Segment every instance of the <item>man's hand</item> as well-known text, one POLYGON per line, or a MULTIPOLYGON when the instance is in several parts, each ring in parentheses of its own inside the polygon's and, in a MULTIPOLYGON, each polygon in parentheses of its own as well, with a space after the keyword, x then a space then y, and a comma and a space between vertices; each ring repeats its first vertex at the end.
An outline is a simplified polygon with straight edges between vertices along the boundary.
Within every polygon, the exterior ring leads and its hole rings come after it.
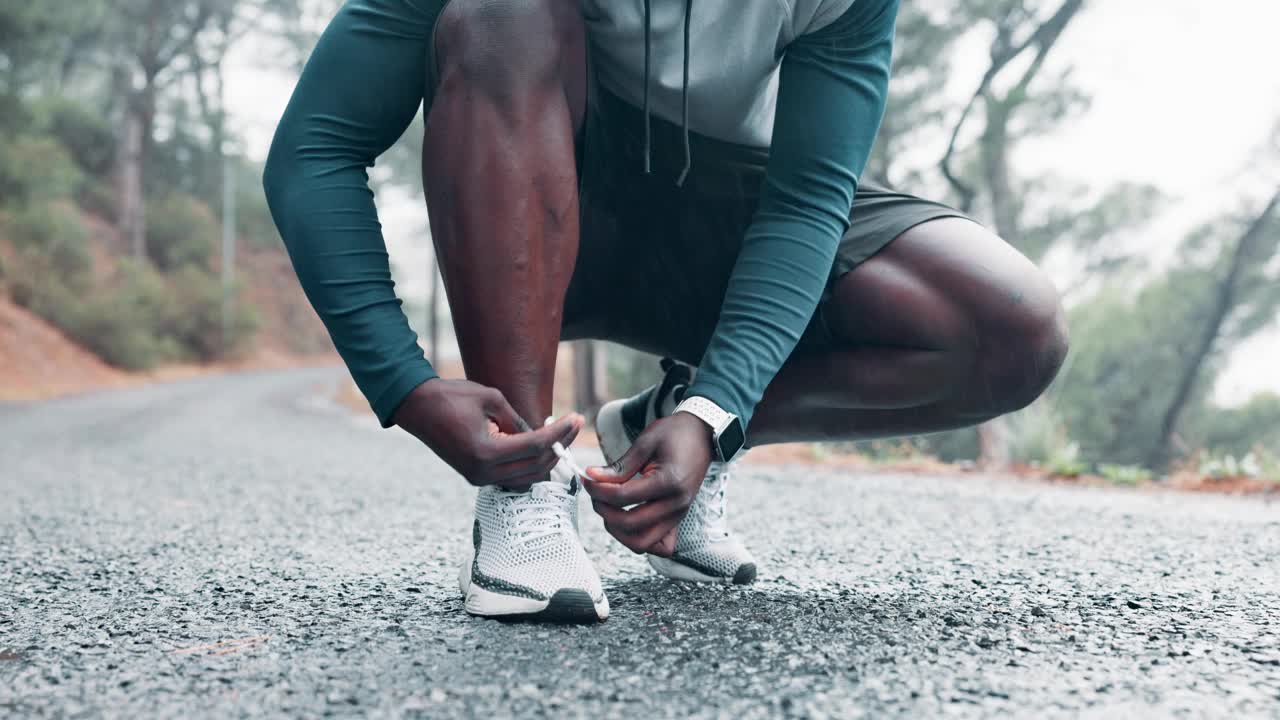
POLYGON ((608 468, 590 468, 585 487, 593 499, 593 508, 601 515, 610 534, 635 553, 648 552, 668 558, 674 552, 677 528, 697 494, 713 456, 711 431, 703 421, 687 413, 678 413, 653 423, 640 435, 627 453, 608 468))
POLYGON ((559 460, 552 447, 556 441, 567 447, 576 437, 584 422, 583 416, 573 413, 534 431, 517 414, 499 390, 468 381, 437 378, 421 384, 410 393, 393 417, 395 423, 418 438, 474 486, 499 485, 510 488, 523 488, 544 479, 559 460))

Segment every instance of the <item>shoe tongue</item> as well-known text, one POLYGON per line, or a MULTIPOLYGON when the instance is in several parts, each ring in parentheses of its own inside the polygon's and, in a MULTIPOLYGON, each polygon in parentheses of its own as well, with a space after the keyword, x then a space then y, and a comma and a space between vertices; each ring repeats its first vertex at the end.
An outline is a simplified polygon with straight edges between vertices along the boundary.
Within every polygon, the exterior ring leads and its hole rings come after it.
POLYGON ((664 358, 661 364, 664 374, 662 380, 652 391, 654 395, 650 407, 649 416, 645 419, 650 422, 655 419, 670 416, 681 401, 694 378, 694 369, 687 365, 682 364, 668 358, 664 358))
POLYGON ((662 418, 667 417, 674 413, 675 409, 683 399, 685 393, 687 389, 687 385, 677 385, 672 387, 669 391, 655 399, 654 406, 654 412, 655 418, 662 418))

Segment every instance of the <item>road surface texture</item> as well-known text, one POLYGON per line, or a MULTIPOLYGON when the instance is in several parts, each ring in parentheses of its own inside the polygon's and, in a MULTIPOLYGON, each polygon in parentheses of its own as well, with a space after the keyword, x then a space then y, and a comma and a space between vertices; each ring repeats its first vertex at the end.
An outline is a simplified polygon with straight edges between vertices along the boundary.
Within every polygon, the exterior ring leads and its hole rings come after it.
POLYGON ((211 378, 0 409, 0 717, 461 716, 648 717, 1069 716, 1280 716, 1280 508, 1275 503, 1186 494, 1056 487, 1017 481, 872 475, 797 467, 746 469, 732 486, 731 515, 761 561, 761 581, 747 588, 693 586, 656 579, 642 559, 611 543, 584 503, 585 541, 605 580, 614 616, 601 626, 573 627, 502 623, 464 615, 455 576, 462 543, 470 536, 472 489, 404 433, 381 430, 320 400, 336 384, 335 370, 211 378))

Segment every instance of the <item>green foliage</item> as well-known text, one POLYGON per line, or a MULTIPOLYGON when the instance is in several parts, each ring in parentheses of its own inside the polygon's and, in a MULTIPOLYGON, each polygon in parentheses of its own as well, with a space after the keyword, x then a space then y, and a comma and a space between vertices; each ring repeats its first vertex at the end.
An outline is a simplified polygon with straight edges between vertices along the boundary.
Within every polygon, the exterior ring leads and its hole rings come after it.
POLYGON ((81 185, 80 190, 76 196, 76 203, 87 212, 94 214, 110 222, 114 222, 117 218, 118 210, 116 191, 109 181, 97 179, 89 179, 81 185))
POLYGON ((65 148, 54 139, 38 135, 24 134, 5 142, 0 142, 0 203, 10 208, 25 203, 46 202, 70 197, 74 194, 84 177, 65 148))
POLYGON ((1072 359, 1055 388, 1054 399, 1068 430, 1068 435, 1079 442, 1085 459, 1137 465, 1146 461, 1159 439, 1159 428, 1185 358, 1186 349, 1194 343, 1195 317, 1203 305, 1204 283, 1184 273, 1180 277, 1161 280, 1144 289, 1131 299, 1123 287, 1115 286, 1071 312, 1072 359))
POLYGON ((80 305, 72 321, 64 326, 84 346, 112 365, 131 370, 149 369, 159 363, 180 358, 184 353, 178 342, 163 333, 163 325, 172 308, 170 292, 163 278, 147 265, 125 260, 121 266, 120 278, 115 286, 104 292, 93 302, 80 305))
POLYGON ((188 358, 205 361, 221 358, 242 351, 258 328, 258 318, 253 308, 242 302, 235 302, 226 336, 222 328, 222 286, 219 278, 193 265, 186 265, 173 274, 170 306, 165 316, 164 332, 181 346, 188 358))
POLYGON ((95 113, 83 104, 67 98, 51 96, 35 104, 34 109, 38 125, 42 131, 60 143, 68 152, 80 169, 92 176, 100 178, 107 177, 112 169, 116 151, 116 131, 100 112, 95 113))
POLYGON ((87 244, 87 233, 74 207, 64 203, 46 203, 28 203, 11 212, 4 225, 6 237, 20 259, 21 273, 15 273, 12 282, 19 284, 15 297, 21 303, 21 298, 30 296, 29 286, 50 279, 55 279, 75 290, 85 290, 92 263, 87 244))
POLYGON ((1196 445, 1231 455, 1242 456, 1259 447, 1280 448, 1280 395, 1273 393, 1260 393, 1243 406, 1232 408, 1206 408, 1190 421, 1188 435, 1194 439, 1196 445))
POLYGON ((1043 465, 1055 457, 1060 456, 1071 443, 1060 420, 1048 402, 1040 401, 1020 412, 1008 416, 1010 440, 1010 457, 1012 461, 1029 465, 1043 465))
POLYGON ((1099 474, 1109 482, 1116 485, 1135 486, 1149 482, 1153 479, 1153 474, 1144 467, 1134 465, 1104 464, 1098 466, 1099 474))
MULTIPOLYGON (((1202 476, 1218 479, 1237 478, 1243 477, 1252 478, 1258 478, 1264 476, 1264 466, 1257 453, 1250 452, 1239 456, 1221 453, 1208 453, 1200 459, 1199 471, 1202 476)), ((1268 470, 1274 467, 1275 457, 1268 458, 1270 466, 1268 470)))
POLYGON ((177 270, 188 265, 207 267, 219 241, 220 227, 208 207, 191 196, 174 192, 149 203, 147 209, 147 254, 161 271, 177 270))
POLYGON ((1079 445, 1075 443, 1068 443, 1062 447, 1053 449, 1041 466, 1047 472, 1051 475, 1057 477, 1074 478, 1084 474, 1088 471, 1088 465, 1079 458, 1080 452, 1079 445))

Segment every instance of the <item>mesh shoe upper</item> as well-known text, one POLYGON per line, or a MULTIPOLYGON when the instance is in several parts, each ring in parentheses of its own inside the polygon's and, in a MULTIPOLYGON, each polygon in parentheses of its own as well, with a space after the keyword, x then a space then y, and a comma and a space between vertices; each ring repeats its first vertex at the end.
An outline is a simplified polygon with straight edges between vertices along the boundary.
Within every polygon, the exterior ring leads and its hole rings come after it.
POLYGON ((481 488, 478 494, 473 539, 476 549, 471 580, 490 591, 545 600, 561 589, 582 589, 598 602, 604 596, 601 582, 581 543, 577 528, 578 483, 562 462, 556 466, 549 481, 535 484, 528 492, 512 492, 493 486, 481 488))
MULTIPOLYGON (((726 492, 732 464, 715 462, 710 466, 700 489, 678 529, 677 545, 672 559, 707 575, 722 578, 737 578, 744 565, 751 565, 754 578, 754 559, 746 548, 729 531, 726 518, 726 492)), ((663 360, 664 377, 660 383, 627 400, 617 401, 616 428, 597 427, 607 462, 613 462, 626 451, 646 426, 674 406, 673 397, 679 398, 693 378, 692 368, 669 360, 663 360)))
POLYGON ((754 559, 738 539, 730 533, 727 523, 727 487, 730 475, 731 464, 713 463, 709 469, 702 486, 687 514, 678 527, 676 548, 672 559, 687 565, 707 575, 730 578, 735 577, 743 565, 754 563, 754 559))

